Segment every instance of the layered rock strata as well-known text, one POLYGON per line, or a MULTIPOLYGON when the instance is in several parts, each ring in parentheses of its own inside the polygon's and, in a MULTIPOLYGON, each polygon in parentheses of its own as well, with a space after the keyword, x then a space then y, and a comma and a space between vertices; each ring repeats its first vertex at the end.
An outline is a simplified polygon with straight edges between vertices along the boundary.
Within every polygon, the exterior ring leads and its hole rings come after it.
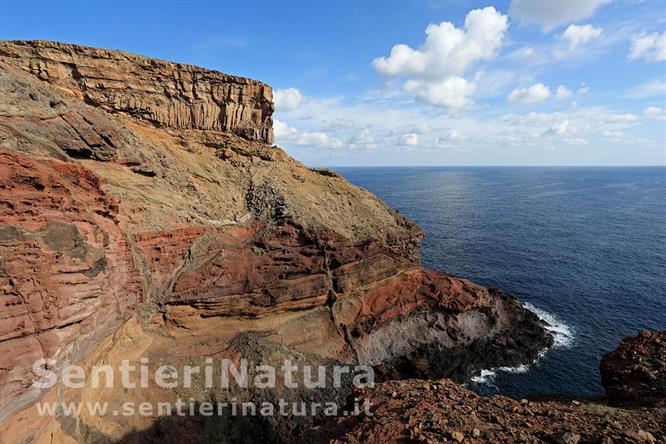
POLYGON ((32 386, 34 375, 31 365, 40 359, 53 359, 53 365, 44 365, 57 372, 65 365, 89 354, 95 347, 135 313, 143 298, 143 285, 133 261, 128 242, 114 218, 117 211, 117 204, 102 192, 99 178, 80 165, 48 160, 37 161, 16 153, 0 152, 0 294, 2 309, 0 316, 0 354, 2 361, 0 372, 1 422, 11 413, 39 398, 41 392, 32 386))
POLYGON ((170 128, 190 128, 231 132, 253 140, 272 143, 272 113, 274 109, 272 98, 272 90, 269 86, 257 81, 216 72, 193 66, 150 59, 122 52, 44 41, 19 41, 0 43, 0 57, 4 63, 18 67, 28 73, 55 86, 69 90, 89 104, 114 112, 122 112, 170 128))
MULTIPOLYGON (((253 336, 274 357, 294 353, 308 361, 373 365, 383 378, 449 376, 462 380, 482 368, 532 361, 539 350, 553 343, 538 319, 515 300, 467 281, 420 267, 418 251, 424 231, 371 194, 352 185, 331 171, 308 169, 271 144, 271 88, 260 83, 194 67, 164 62, 119 52, 46 42, 1 42, 0 47, 0 271, 0 300, 7 309, 0 314, 1 389, 0 435, 8 442, 47 439, 106 442, 122 439, 130 431, 152 428, 157 418, 96 416, 35 418, 36 400, 165 401, 188 395, 199 402, 226 396, 197 385, 187 390, 124 391, 120 388, 55 389, 43 393, 31 387, 31 366, 37 358, 53 359, 56 371, 69 363, 118 365, 122 360, 178 365, 249 353, 239 338, 253 336)), ((308 424, 261 423, 286 440, 306 431, 308 424)))

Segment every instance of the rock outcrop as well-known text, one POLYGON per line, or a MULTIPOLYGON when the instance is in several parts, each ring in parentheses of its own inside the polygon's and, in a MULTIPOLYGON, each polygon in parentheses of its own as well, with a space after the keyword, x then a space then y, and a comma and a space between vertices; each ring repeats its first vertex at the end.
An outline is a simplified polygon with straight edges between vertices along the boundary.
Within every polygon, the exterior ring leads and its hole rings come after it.
POLYGON ((666 331, 643 331, 637 336, 625 338, 617 349, 605 355, 601 362, 600 370, 601 374, 601 381, 609 398, 614 401, 623 403, 647 405, 653 404, 666 405, 666 331))
POLYGON ((363 415, 358 417, 340 418, 319 428, 313 442, 386 444, 400 442, 463 443, 536 442, 571 444, 584 443, 643 443, 654 444, 666 440, 666 413, 662 410, 627 410, 611 407, 600 402, 587 400, 555 401, 518 401, 502 396, 483 397, 448 380, 425 381, 421 380, 392 381, 379 384, 373 388, 359 390, 354 394, 359 401, 368 402, 374 407, 371 411, 372 416, 363 415))
POLYGON ((274 110, 271 87, 260 82, 220 73, 189 65, 179 64, 141 57, 119 51, 113 51, 45 41, 17 41, 0 43, 0 61, 17 67, 50 84, 68 91, 90 104, 115 112, 122 112, 170 128, 228 131, 253 140, 272 143, 272 114, 274 110))
POLYGON ((355 390, 353 397, 358 402, 374 406, 368 414, 352 417, 335 418, 319 425, 314 434, 314 441, 344 443, 444 442, 547 442, 568 444, 585 443, 643 443, 654 444, 666 441, 665 376, 666 360, 666 331, 643 331, 638 336, 625 338, 617 349, 605 355, 600 364, 601 381, 607 392, 606 399, 592 399, 522 400, 518 401, 502 396, 483 397, 446 379, 438 380, 405 380, 384 382, 374 387, 355 390))
MULTIPOLYGON (((449 376, 461 381, 483 368, 528 362, 553 342, 540 321, 510 296, 420 266, 419 251, 423 230, 368 192, 353 186, 332 171, 308 169, 271 144, 271 89, 263 84, 202 69, 117 52, 49 42, 1 42, 0 51, 0 301, 5 308, 0 316, 1 389, 0 436, 8 442, 49 440, 111 442, 126 437, 129 431, 153 428, 156 418, 147 416, 35 417, 36 400, 120 402, 190 397, 198 402, 229 396, 198 385, 188 388, 126 391, 119 387, 54 388, 44 393, 31 386, 33 362, 51 358, 56 371, 70 363, 119 365, 123 360, 180 366, 212 357, 237 358, 248 350, 241 338, 258 338, 263 358, 291 353, 312 361, 373 365, 384 378, 449 376)), ((313 424, 266 423, 260 427, 276 431, 275 440, 302 434, 313 424)))

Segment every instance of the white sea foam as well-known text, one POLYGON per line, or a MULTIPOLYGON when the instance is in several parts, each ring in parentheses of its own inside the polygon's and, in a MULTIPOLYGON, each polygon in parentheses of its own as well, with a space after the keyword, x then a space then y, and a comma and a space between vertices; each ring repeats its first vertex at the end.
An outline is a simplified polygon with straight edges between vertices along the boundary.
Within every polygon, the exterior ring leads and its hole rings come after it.
POLYGON ((529 303, 523 303, 523 306, 537 315, 540 319, 546 323, 545 329, 554 334, 554 347, 568 347, 572 345, 574 338, 574 332, 572 328, 560 320, 552 314, 540 309, 529 303))
POLYGON ((492 382, 497 375, 498 372, 510 373, 515 374, 525 373, 529 370, 530 366, 526 364, 524 364, 514 367, 500 367, 488 369, 481 370, 480 374, 471 378, 470 381, 474 383, 481 384, 486 384, 492 382))
POLYGON ((518 374, 527 372, 528 371, 530 366, 526 364, 521 364, 521 365, 514 367, 501 367, 497 368, 497 370, 508 373, 518 374))
MULTIPOLYGON (((574 336, 574 332, 572 328, 551 314, 536 307, 529 303, 523 303, 523 306, 537 315, 540 319, 546 323, 545 329, 553 334, 554 338, 554 343, 553 347, 569 347, 573 342, 574 336)), ((538 361, 546 354, 546 350, 542 350, 535 361, 531 365, 524 364, 514 367, 500 367, 481 370, 480 374, 471 378, 471 383, 482 384, 491 384, 498 372, 517 374, 528 372, 530 367, 538 361)))
POLYGON ((484 369, 483 371, 482 369, 480 374, 471 378, 471 382, 482 384, 480 383, 487 383, 494 379, 495 375, 496 377, 496 372, 493 370, 488 370, 484 369))

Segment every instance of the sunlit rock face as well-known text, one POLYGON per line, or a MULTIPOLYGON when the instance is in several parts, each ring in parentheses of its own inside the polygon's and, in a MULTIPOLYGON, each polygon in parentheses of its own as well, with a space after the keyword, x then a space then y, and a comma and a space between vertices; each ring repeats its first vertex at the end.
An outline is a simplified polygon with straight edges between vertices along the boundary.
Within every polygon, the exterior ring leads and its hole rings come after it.
POLYGON ((42 41, 26 42, 5 42, 0 45, 0 56, 3 62, 17 67, 54 86, 65 89, 80 97, 86 102, 113 112, 122 112, 170 128, 228 131, 249 139, 269 143, 273 143, 272 122, 273 105, 272 90, 268 85, 254 80, 229 75, 193 66, 155 60, 122 52, 42 41))
POLYGON ((0 300, 3 308, 0 317, 0 354, 3 364, 0 370, 0 394, 3 400, 0 410, 0 420, 38 399, 41 391, 33 386, 32 364, 39 359, 53 359, 57 370, 90 354, 95 347, 135 313, 144 296, 143 286, 126 238, 115 221, 117 204, 102 191, 100 179, 89 170, 77 164, 48 160, 37 161, 18 153, 0 152, 0 300))

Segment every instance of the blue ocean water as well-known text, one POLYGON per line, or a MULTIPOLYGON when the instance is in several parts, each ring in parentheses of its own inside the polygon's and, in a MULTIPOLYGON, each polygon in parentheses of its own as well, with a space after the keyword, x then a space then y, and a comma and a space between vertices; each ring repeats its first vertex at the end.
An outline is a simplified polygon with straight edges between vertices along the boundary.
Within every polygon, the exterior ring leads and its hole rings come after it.
POLYGON ((384 168, 335 168, 348 180, 376 194, 391 206, 424 227, 427 233, 422 248, 423 265, 513 293, 553 323, 558 344, 533 365, 507 371, 487 371, 471 385, 483 394, 497 392, 516 397, 532 394, 564 394, 591 396, 602 394, 598 366, 603 355, 617 346, 621 339, 644 329, 666 329, 666 168, 572 167, 388 167, 384 168))

